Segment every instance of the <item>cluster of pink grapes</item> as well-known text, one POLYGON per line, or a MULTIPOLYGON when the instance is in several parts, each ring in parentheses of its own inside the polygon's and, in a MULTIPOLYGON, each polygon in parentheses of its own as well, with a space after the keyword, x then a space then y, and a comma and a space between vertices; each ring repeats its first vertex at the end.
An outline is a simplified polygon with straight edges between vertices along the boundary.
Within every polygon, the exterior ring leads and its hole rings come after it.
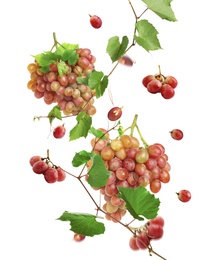
MULTIPOLYGON (((109 140, 109 132, 101 128, 100 128, 105 134, 106 138, 104 139, 93 138, 91 141, 91 146, 93 147, 93 151, 101 155, 106 167, 111 172, 108 180, 106 186, 100 188, 100 192, 104 197, 105 203, 102 208, 109 214, 106 214, 106 218, 115 222, 120 221, 122 217, 126 212, 125 204, 123 200, 117 196, 119 186, 124 187, 130 187, 135 188, 139 186, 149 187, 151 192, 155 193, 159 192, 162 186, 162 183, 168 183, 170 180, 170 172, 171 167, 168 161, 168 157, 165 153, 165 149, 162 144, 157 143, 150 145, 146 148, 140 146, 139 140, 135 137, 128 135, 123 135, 117 139, 109 140)), ((88 162, 88 170, 91 168, 92 161, 90 165, 88 162)))
POLYGON ((94 101, 95 91, 91 90, 86 84, 77 84, 77 77, 85 77, 94 70, 94 65, 96 58, 91 54, 91 50, 87 48, 81 48, 75 51, 79 56, 79 58, 75 65, 70 65, 66 64, 66 71, 63 75, 59 75, 58 70, 57 64, 58 63, 54 62, 49 66, 49 70, 46 74, 40 71, 40 67, 37 61, 33 63, 28 64, 27 68, 30 73, 30 79, 28 82, 27 87, 34 92, 34 96, 38 99, 43 98, 44 102, 47 104, 57 103, 60 107, 64 115, 76 115, 82 111, 86 111, 87 114, 92 115, 96 114, 96 109, 94 105, 94 101))
POLYGON ((172 76, 166 76, 166 77, 161 74, 156 74, 158 75, 147 75, 147 76, 143 78, 142 83, 145 88, 146 86, 146 88, 148 92, 153 94, 160 93, 163 98, 167 99, 171 99, 175 94, 175 88, 177 87, 178 83, 176 78, 172 76))
POLYGON ((47 158, 42 158, 41 156, 35 155, 37 156, 32 156, 29 161, 29 162, 32 167, 33 172, 37 174, 41 174, 43 175, 46 182, 49 183, 61 182, 62 181, 66 178, 66 174, 64 170, 59 167, 54 166, 47 158))
POLYGON ((146 249, 149 247, 151 240, 157 240, 161 238, 162 238, 164 231, 163 229, 164 225, 164 219, 160 216, 158 216, 154 219, 150 220, 141 228, 136 230, 136 234, 131 237, 130 236, 129 244, 130 248, 135 251, 142 249, 146 249))

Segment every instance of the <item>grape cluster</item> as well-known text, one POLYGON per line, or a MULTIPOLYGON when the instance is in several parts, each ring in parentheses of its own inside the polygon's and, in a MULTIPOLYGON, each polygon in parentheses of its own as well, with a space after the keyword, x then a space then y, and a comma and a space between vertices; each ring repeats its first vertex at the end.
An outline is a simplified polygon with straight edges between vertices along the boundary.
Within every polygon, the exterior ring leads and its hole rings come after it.
MULTIPOLYGON (((168 157, 165 153, 165 148, 159 143, 152 144, 145 148, 140 146, 139 140, 136 137, 125 134, 118 138, 111 140, 109 138, 109 132, 107 132, 101 128, 107 138, 103 139, 99 139, 94 137, 91 141, 91 146, 93 147, 93 151, 101 155, 106 167, 110 171, 110 175, 105 186, 100 188, 100 192, 104 197, 105 203, 102 208, 109 214, 106 214, 106 218, 115 222, 120 221, 122 217, 126 212, 125 204, 123 200, 117 196, 119 186, 137 188, 138 186, 149 187, 151 192, 155 193, 159 192, 163 183, 168 183, 170 180, 170 165, 168 161, 168 157)), ((87 166, 89 171, 89 169, 91 165, 87 166)))
POLYGON ((64 115, 76 115, 82 111, 86 111, 87 114, 92 115, 96 114, 96 109, 94 106, 94 101, 95 91, 90 89, 87 85, 83 84, 78 84, 76 79, 80 76, 85 77, 94 70, 94 64, 96 59, 91 53, 90 49, 85 48, 81 48, 75 51, 79 56, 78 60, 75 65, 70 65, 66 64, 66 73, 63 73, 63 75, 59 75, 58 71, 57 62, 53 62, 49 67, 49 71, 46 73, 40 72, 40 66, 36 60, 32 63, 28 64, 27 68, 30 73, 30 79, 27 84, 28 88, 34 92, 34 96, 39 99, 43 98, 44 102, 47 104, 57 103, 60 107, 64 115))
POLYGON ((175 88, 177 87, 178 83, 175 77, 171 76, 166 76, 166 77, 161 74, 157 74, 155 75, 147 75, 147 76, 143 78, 142 83, 145 88, 146 86, 146 88, 148 92, 153 94, 160 93, 163 98, 167 99, 171 99, 175 94, 175 88))
POLYGON ((163 229, 164 225, 164 219, 160 216, 155 217, 157 218, 148 221, 143 227, 136 230, 135 235, 131 236, 129 242, 129 247, 134 251, 142 249, 146 249, 149 247, 151 240, 157 240, 161 238, 162 238, 164 231, 163 229))
POLYGON ((64 170, 59 167, 57 167, 51 163, 50 163, 49 159, 45 158, 43 158, 40 156, 36 155, 31 157, 29 162, 32 167, 33 172, 37 174, 43 174, 44 178, 47 183, 52 183, 59 182, 63 181, 66 177, 66 174, 64 170))

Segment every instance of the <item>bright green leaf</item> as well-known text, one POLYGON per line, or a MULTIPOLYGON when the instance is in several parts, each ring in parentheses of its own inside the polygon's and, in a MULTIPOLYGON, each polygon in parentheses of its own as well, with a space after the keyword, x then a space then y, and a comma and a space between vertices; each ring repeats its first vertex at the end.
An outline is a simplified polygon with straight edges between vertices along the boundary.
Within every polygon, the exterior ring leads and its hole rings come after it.
POLYGON ((73 50, 65 50, 63 54, 62 55, 62 60, 64 61, 68 61, 68 64, 71 65, 75 64, 78 60, 79 59, 79 55, 73 50))
POLYGON ((64 44, 59 45, 56 50, 55 53, 56 54, 61 57, 62 57, 64 52, 67 50, 75 50, 79 49, 79 48, 78 44, 62 43, 64 44))
POLYGON ((113 62, 114 62, 120 58, 125 52, 128 45, 129 41, 127 36, 123 36, 122 39, 121 44, 119 41, 119 37, 117 36, 113 36, 115 37, 111 37, 108 41, 108 44, 106 50, 110 57, 112 61, 113 62))
POLYGON ((51 124, 54 119, 56 118, 60 120, 62 120, 62 116, 60 108, 60 106, 54 106, 50 112, 49 111, 48 116, 50 124, 51 124))
POLYGON ((104 132, 99 129, 95 129, 92 125, 89 131, 89 133, 93 134, 94 136, 103 140, 107 139, 106 138, 105 134, 104 133, 104 132))
POLYGON ((137 35, 134 35, 134 39, 136 40, 137 44, 141 46, 147 51, 151 51, 161 49, 161 47, 159 41, 157 37, 158 32, 152 24, 151 24, 146 20, 141 20, 136 23, 136 29, 138 33, 138 37, 137 35))
POLYGON ((87 163, 88 160, 90 160, 91 154, 84 150, 83 150, 79 152, 75 154, 75 155, 72 161, 72 165, 75 167, 77 167, 83 164, 87 163))
POLYGON ((48 72, 49 70, 49 65, 54 62, 58 61, 59 57, 55 53, 48 51, 49 52, 44 52, 40 54, 36 55, 33 56, 38 63, 41 67, 40 70, 43 72, 48 72))
POLYGON ((147 7, 155 13, 160 17, 163 19, 170 21, 177 21, 177 20, 171 7, 171 4, 172 0, 142 0, 147 6, 147 7))
POLYGON ((89 236, 91 237, 95 235, 99 235, 104 233, 105 231, 105 227, 103 223, 96 221, 97 218, 101 218, 90 214, 83 213, 85 214, 79 213, 71 213, 67 211, 65 211, 57 220, 65 221, 69 221, 71 226, 70 230, 74 232, 75 233, 80 234, 85 236, 89 236))
POLYGON ((134 218, 140 220, 144 220, 143 216, 147 219, 152 219, 156 217, 157 215, 158 209, 159 211, 160 200, 158 199, 145 188, 141 186, 140 186, 136 188, 135 189, 131 188, 118 187, 119 192, 118 196, 123 199, 126 203, 126 207, 127 209, 134 218))
POLYGON ((92 123, 92 119, 90 115, 88 115, 84 112, 80 112, 76 117, 77 123, 71 131, 70 130, 69 136, 69 140, 75 140, 81 137, 87 137, 89 131, 92 123))
POLYGON ((88 173, 89 176, 87 180, 90 185, 95 188, 99 188, 105 186, 108 179, 110 175, 110 171, 107 170, 103 160, 101 156, 98 154, 93 154, 92 158, 92 165, 88 173))
POLYGON ((106 88, 107 88, 108 84, 108 76, 104 75, 104 73, 100 71, 93 71, 89 74, 88 85, 91 89, 92 89, 96 91, 96 98, 97 98, 101 97, 104 93, 106 88))
POLYGON ((57 65, 59 76, 62 76, 65 72, 66 74, 66 68, 67 70, 66 65, 66 63, 64 61, 60 61, 62 62, 57 63, 57 65))

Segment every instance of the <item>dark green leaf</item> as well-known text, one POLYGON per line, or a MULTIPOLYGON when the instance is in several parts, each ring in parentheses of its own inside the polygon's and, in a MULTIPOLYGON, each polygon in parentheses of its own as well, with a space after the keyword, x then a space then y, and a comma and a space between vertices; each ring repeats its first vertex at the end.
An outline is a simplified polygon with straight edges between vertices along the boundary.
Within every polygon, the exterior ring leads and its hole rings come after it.
POLYGON ((75 155, 72 161, 72 165, 75 167, 77 167, 86 163, 87 163, 88 160, 90 160, 91 154, 84 150, 83 150, 79 152, 75 154, 75 155))
POLYGON ((56 118, 60 120, 62 120, 62 116, 60 108, 60 106, 54 106, 50 112, 48 114, 50 125, 55 118, 56 118))
POLYGON ((80 112, 76 118, 77 122, 77 123, 71 131, 70 130, 69 137, 70 137, 69 140, 75 140, 81 137, 87 137, 89 131, 92 123, 92 118, 84 112, 80 112))
POLYGON ((78 84, 83 84, 88 86, 89 75, 85 76, 87 77, 77 77, 76 80, 78 84))
POLYGON ((115 37, 111 37, 108 41, 108 44, 106 50, 110 57, 112 61, 113 62, 117 61, 125 52, 128 45, 129 41, 127 36, 123 36, 122 39, 121 44, 119 41, 119 37, 117 36, 113 36, 115 37))
POLYGON ((92 159, 92 165, 88 173, 89 175, 88 179, 87 180, 90 185, 95 188, 99 188, 105 186, 108 179, 110 175, 110 171, 107 170, 103 160, 101 156, 98 154, 93 154, 92 159))
POLYGON ((65 221, 69 221, 71 226, 70 230, 74 232, 75 233, 80 234, 85 236, 89 236, 91 237, 95 235, 99 235, 104 233, 105 231, 105 227, 103 223, 99 222, 98 222, 95 220, 99 217, 90 214, 72 213, 65 211, 57 220, 65 221))
POLYGON ((147 6, 147 7, 155 13, 160 17, 163 19, 170 21, 177 21, 177 20, 171 7, 171 4, 172 0, 142 0, 147 6))
POLYGON ((138 186, 140 187, 134 189, 130 188, 118 187, 119 192, 118 196, 123 199, 126 203, 126 207, 127 209, 134 218, 140 220, 144 220, 143 216, 147 219, 152 219, 156 217, 157 215, 158 209, 159 211, 160 200, 158 199, 145 188, 141 186, 138 186))
POLYGON ((141 46, 147 51, 151 51, 161 49, 161 47, 159 41, 157 37, 158 32, 152 24, 151 24, 146 20, 141 20, 136 23, 136 29, 138 33, 138 37, 137 35, 134 35, 134 39, 136 40, 137 44, 141 46))

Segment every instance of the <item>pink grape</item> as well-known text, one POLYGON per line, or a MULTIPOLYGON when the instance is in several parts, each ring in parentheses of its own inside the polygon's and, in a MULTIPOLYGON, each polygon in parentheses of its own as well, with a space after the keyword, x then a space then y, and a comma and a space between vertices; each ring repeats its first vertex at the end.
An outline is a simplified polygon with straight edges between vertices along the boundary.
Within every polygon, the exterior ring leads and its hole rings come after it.
POLYGON ((51 183, 55 183, 58 179, 58 171, 54 168, 48 168, 44 173, 44 177, 46 181, 46 182, 51 183))
POLYGON ((178 195, 178 199, 182 202, 187 202, 191 199, 191 195, 190 191, 184 189, 182 190, 181 190, 177 193, 176 194, 178 195))
POLYGON ((80 234, 75 233, 73 237, 74 241, 79 242, 83 241, 85 238, 85 236, 80 234))
POLYGON ((92 17, 90 14, 90 24, 91 24, 93 28, 97 29, 101 27, 102 25, 102 21, 100 17, 96 15, 92 15, 92 17))
POLYGON ((40 160, 36 162, 33 164, 33 172, 37 173, 38 174, 43 174, 49 167, 47 163, 44 161, 40 160))
POLYGON ((174 130, 170 131, 171 137, 175 140, 181 140, 183 138, 183 134, 182 130, 178 129, 172 129, 174 130))

